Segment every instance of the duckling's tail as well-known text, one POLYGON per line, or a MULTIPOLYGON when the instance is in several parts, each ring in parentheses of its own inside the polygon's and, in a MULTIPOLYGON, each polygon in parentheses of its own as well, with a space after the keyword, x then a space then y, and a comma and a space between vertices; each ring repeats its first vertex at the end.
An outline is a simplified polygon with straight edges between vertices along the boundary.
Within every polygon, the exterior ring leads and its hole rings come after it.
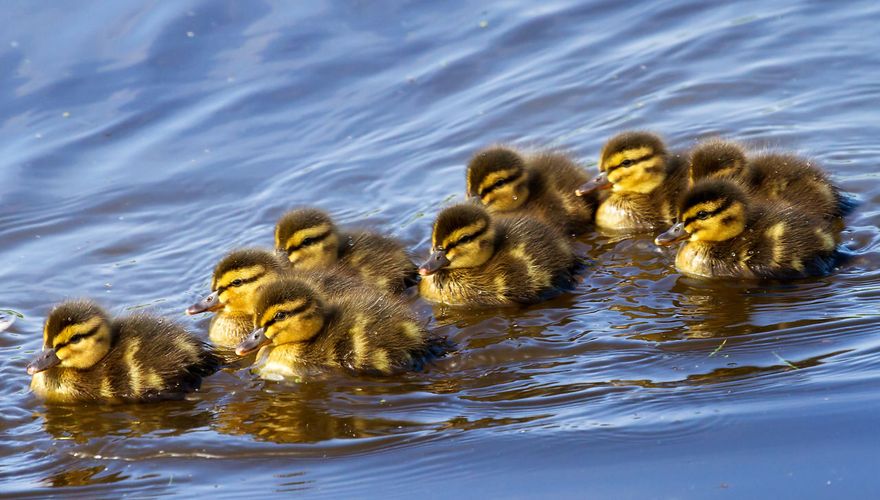
POLYGON ((845 217, 853 213, 859 204, 858 198, 852 194, 839 192, 837 195, 838 207, 838 213, 840 217, 845 217))
POLYGON ((445 337, 429 337, 423 348, 412 354, 412 371, 422 371, 426 365, 435 360, 443 357, 457 350, 457 345, 445 337))

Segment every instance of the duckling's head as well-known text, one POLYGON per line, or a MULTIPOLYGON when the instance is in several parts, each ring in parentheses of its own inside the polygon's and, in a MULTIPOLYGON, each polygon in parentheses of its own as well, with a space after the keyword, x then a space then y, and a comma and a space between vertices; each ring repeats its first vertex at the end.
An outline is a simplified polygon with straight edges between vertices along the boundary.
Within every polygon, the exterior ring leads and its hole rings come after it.
POLYGON ((303 281, 295 278, 289 278, 273 282, 261 290, 255 307, 254 322, 256 328, 236 349, 237 355, 244 355, 270 343, 278 345, 308 341, 320 331, 325 321, 325 306, 322 298, 315 289, 303 281))
POLYGON ((59 365, 66 368, 88 369, 102 359, 110 350, 112 343, 112 336, 109 317, 105 311, 92 301, 84 300, 75 300, 62 303, 52 310, 46 320, 43 333, 44 349, 27 367, 28 374, 33 375, 59 365))
POLYGON ((666 178, 667 151, 663 142, 657 135, 648 132, 635 131, 620 133, 607 142, 603 148, 599 165, 600 175, 578 188, 577 194, 581 196, 600 189, 610 189, 619 193, 637 193, 646 194, 651 192, 662 184, 666 178))
POLYGON ((285 213, 276 224, 275 233, 275 245, 277 250, 286 256, 294 268, 303 270, 325 268, 335 264, 338 258, 340 239, 337 229, 330 216, 325 212, 312 208, 300 208, 285 213))
POLYGON ((716 139, 704 142, 695 147, 691 153, 689 173, 689 180, 690 186, 701 179, 712 178, 739 178, 745 173, 746 158, 741 146, 731 141, 716 139))
POLYGON ((499 211, 509 211, 518 209, 529 197, 528 176, 523 157, 515 151, 502 145, 482 150, 473 156, 467 167, 467 196, 478 197, 483 205, 490 207, 499 211))
POLYGON ((272 251, 259 248, 247 248, 233 251, 224 257, 215 268, 212 279, 212 293, 187 309, 187 314, 196 314, 208 311, 216 311, 222 309, 226 312, 251 315, 254 309, 258 291, 261 287, 278 278, 287 270, 285 263, 272 251))
POLYGON ((493 255, 495 248, 495 231, 490 215, 484 207, 474 204, 465 203, 449 207, 441 211, 434 224, 432 235, 432 253, 428 260, 419 267, 420 275, 430 275, 444 268, 450 269, 476 267, 482 265, 493 255))
POLYGON ((746 194, 733 182, 725 179, 706 179, 698 182, 684 194, 679 205, 678 222, 655 239, 655 243, 662 246, 669 245, 685 239, 696 242, 716 242, 728 240, 737 236, 744 231, 747 217, 748 201, 746 194))

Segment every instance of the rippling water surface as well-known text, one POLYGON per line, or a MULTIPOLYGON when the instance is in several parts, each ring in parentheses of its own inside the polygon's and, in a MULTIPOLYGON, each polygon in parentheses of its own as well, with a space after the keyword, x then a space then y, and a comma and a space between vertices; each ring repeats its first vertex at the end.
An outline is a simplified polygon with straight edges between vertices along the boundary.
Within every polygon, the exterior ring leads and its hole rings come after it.
POLYGON ((880 5, 876 2, 742 2, 727 6, 708 2, 514 1, 498 2, 94 2, 4 2, 0 52, 0 306, 24 314, 0 338, 0 491, 9 494, 153 495, 246 494, 295 491, 327 496, 547 496, 638 498, 773 497, 876 497, 880 492, 877 424, 880 419, 880 271, 880 176, 876 167, 880 148, 880 5), (207 290, 210 268, 228 250, 244 244, 270 244, 274 219, 291 205, 314 204, 331 210, 343 224, 380 228, 427 255, 431 218, 443 204, 463 197, 465 161, 475 149, 494 142, 567 149, 593 170, 602 142, 618 130, 638 127, 659 130, 676 149, 720 133, 758 147, 789 148, 818 159, 861 203, 843 237, 852 258, 833 276, 782 285, 759 286, 687 279, 675 273, 669 256, 646 237, 621 241, 598 234, 583 237, 579 248, 595 261, 576 293, 526 309, 465 313, 414 301, 414 307, 460 346, 460 352, 420 373, 382 379, 344 377, 292 386, 258 381, 246 371, 227 371, 207 380, 201 392, 184 402, 114 407, 44 405, 27 392, 26 361, 39 349, 42 318, 52 304, 70 296, 96 296, 115 314, 143 306, 177 319, 203 336, 208 320, 183 317, 183 308, 207 290))

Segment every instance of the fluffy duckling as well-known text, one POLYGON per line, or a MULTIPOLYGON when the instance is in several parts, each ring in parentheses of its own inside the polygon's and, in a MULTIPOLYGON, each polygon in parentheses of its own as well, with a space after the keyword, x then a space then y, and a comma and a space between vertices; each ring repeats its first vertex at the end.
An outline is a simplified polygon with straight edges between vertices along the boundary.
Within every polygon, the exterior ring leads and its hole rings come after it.
POLYGON ((575 255, 568 239, 551 227, 535 219, 524 216, 492 216, 483 206, 465 203, 449 207, 440 212, 433 227, 431 257, 418 269, 423 276, 420 286, 420 295, 431 301, 453 305, 502 305, 534 303, 574 287, 581 262, 575 255))
POLYGON ((676 267, 683 273, 705 277, 782 279, 827 274, 833 267, 840 234, 822 227, 815 219, 791 206, 777 202, 763 202, 748 194, 733 181, 722 179, 709 179, 697 182, 682 198, 679 208, 679 222, 654 240, 659 245, 670 245, 678 241, 688 240, 677 252, 676 267))
POLYGON ((364 286, 333 298, 327 297, 307 282, 296 278, 286 278, 269 284, 260 291, 253 321, 257 328, 235 349, 237 354, 244 355, 263 347, 267 350, 257 356, 261 361, 256 370, 261 377, 269 379, 287 379, 306 376, 323 369, 344 369, 352 372, 385 375, 415 367, 426 358, 430 349, 425 332, 403 302, 384 294, 378 294, 364 286))
POLYGON ((147 402, 166 399, 178 399, 200 387, 202 377, 210 375, 219 369, 221 361, 206 345, 172 322, 142 313, 130 316, 113 319, 93 301, 76 300, 63 303, 54 308, 47 318, 44 329, 44 349, 27 367, 28 374, 32 375, 31 390, 43 399, 54 402, 92 401, 109 403, 132 402, 147 402))
POLYGON ((337 228, 328 214, 320 210, 312 208, 300 208, 286 213, 277 222, 275 230, 275 245, 279 252, 284 253, 295 270, 328 269, 336 265, 363 278, 369 284, 390 293, 399 293, 418 282, 417 269, 402 245, 394 239, 366 231, 352 232, 342 232, 337 228))
POLYGON ((589 180, 589 175, 567 156, 553 152, 542 152, 526 156, 508 147, 494 146, 475 153, 467 167, 467 195, 476 198, 493 213, 525 213, 536 216, 546 223, 557 228, 565 234, 580 234, 591 228, 598 197, 598 190, 579 198, 574 190, 589 180))
POLYGON ((837 231, 843 227, 843 219, 853 208, 852 204, 829 179, 826 173, 808 160, 793 154, 771 152, 758 154, 747 159, 743 147, 732 141, 713 139, 700 144, 692 152, 689 168, 691 183, 706 178, 728 178, 738 183, 750 193, 772 200, 778 200, 792 205, 814 217, 830 223, 837 231))
POLYGON ((597 226, 607 229, 627 231, 644 231, 667 227, 674 222, 676 201, 687 181, 687 162, 684 155, 668 152, 662 140, 650 132, 635 131, 618 134, 606 143, 601 154, 599 166, 600 175, 578 188, 577 194, 583 196, 593 193, 597 190, 611 189, 611 193, 598 207, 595 218, 597 226))
MULTIPOLYGON (((226 347, 235 347, 254 329, 253 316, 259 289, 269 283, 282 277, 294 273, 282 256, 272 251, 260 248, 246 248, 232 251, 217 264, 213 272, 211 285, 212 293, 186 310, 187 314, 192 315, 210 311, 218 313, 212 318, 209 328, 209 338, 215 344, 226 347)), ((342 274, 325 271, 303 271, 295 274, 312 282, 322 290, 329 293, 339 293, 349 288, 363 285, 357 280, 342 274)))

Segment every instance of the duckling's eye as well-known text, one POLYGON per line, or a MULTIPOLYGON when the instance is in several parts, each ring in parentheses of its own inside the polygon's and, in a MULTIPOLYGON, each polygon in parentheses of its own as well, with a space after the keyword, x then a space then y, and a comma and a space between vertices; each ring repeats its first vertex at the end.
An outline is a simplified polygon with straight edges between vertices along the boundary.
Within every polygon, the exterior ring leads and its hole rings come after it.
POLYGON ((286 318, 287 317, 287 313, 285 312, 278 312, 274 315, 273 319, 276 321, 280 321, 286 318))
POLYGON ((704 220, 708 218, 709 217, 709 213, 705 211, 699 211, 696 216, 697 216, 698 219, 704 220))
POLYGON ((307 246, 312 244, 317 240, 313 237, 308 237, 304 239, 303 239, 300 244, 299 246, 302 247, 307 246))
POLYGON ((633 160, 629 159, 625 159, 627 160, 622 161, 620 165, 623 166, 629 166, 633 164, 633 160))
POLYGON ((230 286, 235 287, 241 286, 243 283, 244 282, 240 279, 234 279, 230 284, 230 286))
POLYGON ((461 244, 465 244, 470 242, 474 240, 475 236, 476 235, 470 234, 472 235, 467 235, 462 237, 458 240, 456 244, 460 245, 461 244))
POLYGON ((72 336, 68 342, 70 344, 76 344, 80 342, 85 336, 81 334, 80 334, 72 336))

